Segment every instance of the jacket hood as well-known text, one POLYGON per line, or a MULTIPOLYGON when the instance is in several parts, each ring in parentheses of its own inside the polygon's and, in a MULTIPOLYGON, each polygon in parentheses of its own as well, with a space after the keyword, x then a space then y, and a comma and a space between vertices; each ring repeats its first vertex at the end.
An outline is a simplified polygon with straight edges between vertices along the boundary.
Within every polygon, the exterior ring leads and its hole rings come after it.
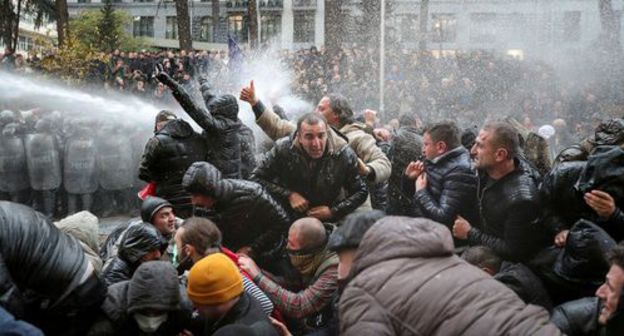
POLYGON ((128 285, 128 312, 131 314, 137 311, 147 309, 151 309, 161 311, 170 311, 179 309, 181 300, 178 282, 177 273, 173 266, 169 263, 164 261, 151 261, 142 264, 138 267, 128 285))
POLYGON ((234 120, 238 120, 238 109, 239 111, 238 102, 236 97, 230 94, 226 94, 212 98, 206 105, 211 114, 216 115, 220 115, 224 116, 229 119, 234 120))
POLYGON ((54 222, 55 226, 59 228, 62 231, 78 239, 82 243, 83 243, 96 253, 99 253, 99 230, 98 225, 99 221, 97 217, 88 211, 82 211, 65 218, 58 222, 54 222))
POLYGON ((196 193, 208 196, 214 197, 216 189, 222 179, 221 171, 213 165, 207 162, 194 162, 187 170, 183 177, 182 184, 183 188, 188 192, 192 194, 196 193))
POLYGON ((425 218, 414 218, 394 216, 387 216, 376 222, 365 234, 356 253, 352 273, 356 275, 365 269, 384 261, 401 258, 424 258, 447 257, 452 255, 454 247, 451 233, 446 226, 425 218))
POLYGON ((118 253, 119 257, 131 265, 136 267, 136 265, 144 255, 154 250, 161 249, 164 239, 161 239, 161 235, 153 225, 145 223, 138 223, 129 226, 121 240, 118 253))
POLYGON ((146 198, 143 202, 141 206, 141 218, 143 222, 147 223, 151 223, 154 215, 160 210, 165 207, 173 207, 173 205, 168 201, 164 199, 157 197, 151 196, 146 198))
POLYGON ((186 138, 191 136, 194 132, 194 131, 188 122, 180 119, 175 119, 167 122, 163 128, 156 132, 157 136, 159 134, 168 135, 174 138, 186 138))

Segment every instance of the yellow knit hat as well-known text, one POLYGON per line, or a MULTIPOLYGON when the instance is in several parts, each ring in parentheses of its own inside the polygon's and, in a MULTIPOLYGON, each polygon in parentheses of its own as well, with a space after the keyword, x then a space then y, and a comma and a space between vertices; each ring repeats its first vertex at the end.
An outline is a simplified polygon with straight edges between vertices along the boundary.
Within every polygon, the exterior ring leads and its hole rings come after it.
POLYGON ((188 286, 187 290, 188 296, 193 303, 197 305, 215 305, 224 303, 242 294, 243 290, 243 286, 242 277, 236 265, 225 255, 221 253, 216 253, 203 258, 192 267, 188 275, 188 286))

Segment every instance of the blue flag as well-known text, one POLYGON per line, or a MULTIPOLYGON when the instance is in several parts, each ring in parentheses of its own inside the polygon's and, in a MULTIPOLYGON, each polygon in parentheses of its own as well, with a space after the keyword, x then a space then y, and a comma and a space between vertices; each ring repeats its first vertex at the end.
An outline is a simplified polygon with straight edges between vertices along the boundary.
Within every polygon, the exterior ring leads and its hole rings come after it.
POLYGON ((240 71, 242 66, 243 60, 243 55, 242 51, 236 41, 232 37, 228 35, 228 58, 229 56, 228 68, 232 71, 240 71))

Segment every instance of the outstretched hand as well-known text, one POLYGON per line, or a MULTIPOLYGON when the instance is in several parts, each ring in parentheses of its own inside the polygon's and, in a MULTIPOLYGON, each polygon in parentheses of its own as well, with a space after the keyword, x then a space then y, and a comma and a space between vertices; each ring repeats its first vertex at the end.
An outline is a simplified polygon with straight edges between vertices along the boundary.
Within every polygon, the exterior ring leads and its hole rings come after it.
POLYGON ((166 76, 166 72, 165 72, 162 64, 158 63, 159 64, 156 64, 154 69, 153 76, 159 80, 160 82, 164 75, 165 76, 166 76))
POLYGON ((245 87, 241 90, 239 99, 248 102, 252 107, 256 105, 258 101, 257 100, 256 96, 255 91, 254 81, 252 79, 248 87, 245 87))

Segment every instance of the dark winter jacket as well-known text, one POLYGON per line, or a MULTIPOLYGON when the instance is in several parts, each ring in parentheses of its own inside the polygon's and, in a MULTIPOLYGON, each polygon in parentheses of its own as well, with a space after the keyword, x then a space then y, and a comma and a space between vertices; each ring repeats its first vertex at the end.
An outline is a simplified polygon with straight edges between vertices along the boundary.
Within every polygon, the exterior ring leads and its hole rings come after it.
MULTIPOLYGON (((569 230, 572 225, 581 219, 586 219, 605 229, 616 241, 624 240, 624 214, 619 207, 610 218, 600 218, 595 211, 588 206, 584 199, 584 193, 594 188, 606 191, 615 198, 617 206, 624 199, 618 196, 624 191, 624 186, 621 182, 609 181, 600 186, 585 187, 589 190, 582 191, 578 186, 582 184, 584 180, 590 180, 583 177, 584 172, 591 170, 596 171, 596 166, 587 168, 587 163, 582 161, 575 162, 564 162, 556 166, 544 179, 540 187, 540 192, 544 206, 544 223, 552 242, 552 237, 563 230, 569 230)), ((617 174, 617 167, 605 167, 601 169, 617 174)))
POLYGON ((534 177, 522 161, 516 160, 516 169, 495 182, 489 178, 485 172, 479 172, 479 182, 478 189, 481 223, 480 227, 472 227, 468 234, 468 240, 471 246, 482 245, 492 248, 496 254, 509 261, 520 261, 527 260, 541 249, 546 246, 545 234, 539 222, 541 214, 541 205, 536 181, 534 177))
POLYGON ((161 250, 163 245, 166 243, 161 234, 152 225, 145 223, 138 223, 129 226, 122 237, 117 256, 108 262, 103 269, 103 275, 104 279, 109 286, 116 283, 130 279, 135 271, 142 262, 141 258, 153 250, 161 250))
POLYGON ((551 317, 551 322, 557 326, 562 332, 569 336, 613 336, 624 335, 624 316, 622 313, 622 303, 620 302, 618 309, 605 326, 599 324, 598 319, 602 305, 598 297, 588 297, 573 301, 567 302, 555 308, 551 317))
POLYGON ((413 203, 413 193, 404 190, 403 185, 405 178, 404 174, 405 170, 411 161, 416 161, 420 158, 422 151, 422 139, 417 129, 409 127, 401 127, 392 139, 388 155, 391 162, 391 173, 389 181, 387 194, 388 194, 386 213, 390 215, 396 215, 411 216, 415 215, 413 203))
POLYGON ((333 135, 329 134, 327 141, 326 150, 322 158, 311 161, 294 136, 289 137, 278 140, 273 148, 266 155, 253 172, 251 179, 260 183, 277 199, 283 203, 286 209, 291 209, 288 198, 291 193, 296 192, 302 195, 310 204, 310 208, 317 206, 329 206, 332 212, 334 220, 338 220, 356 209, 366 200, 368 193, 366 185, 359 175, 357 168, 357 157, 347 144, 338 145, 333 135), (343 190, 346 195, 344 199, 338 198, 343 190))
POLYGON ((220 329, 226 326, 233 325, 241 325, 251 327, 254 331, 254 335, 259 336, 276 336, 278 335, 276 330, 269 321, 267 316, 262 310, 259 304, 245 292, 243 292, 238 301, 226 314, 226 315, 216 322, 207 321, 203 335, 212 335, 220 329))
POLYGON ((548 313, 540 307, 525 304, 509 289, 480 270, 453 255, 453 243, 450 231, 444 226, 424 218, 386 217, 373 225, 366 233, 356 253, 350 274, 352 278, 340 298, 340 334, 345 336, 388 335, 428 335, 432 336, 475 335, 562 335, 555 326, 548 322, 548 313))
POLYGON ((241 179, 248 179, 251 174, 255 168, 257 164, 255 155, 256 153, 256 145, 255 138, 253 132, 250 128, 245 125, 241 123, 239 135, 241 150, 241 179))
POLYGON ((456 217, 460 215, 473 225, 478 226, 479 222, 477 191, 477 176, 471 167, 470 153, 462 146, 460 146, 433 160, 427 160, 425 164, 425 171, 427 178, 427 187, 415 193, 414 180, 406 183, 407 190, 414 195, 414 205, 422 216, 443 224, 452 229, 456 217))
POLYGON ((553 304, 549 296, 549 295, 541 281, 528 267, 520 263, 513 263, 503 262, 501 268, 494 278, 504 284, 515 292, 525 303, 530 304, 538 305, 549 311, 553 309, 553 304))
POLYGON ((226 178, 241 178, 241 148, 239 135, 241 122, 238 118, 238 103, 236 98, 231 95, 213 96, 206 85, 201 85, 202 95, 205 100, 205 107, 195 102, 186 90, 178 83, 172 79, 165 73, 158 74, 158 79, 171 89, 173 95, 181 106, 198 125, 204 130, 203 135, 210 150, 208 160, 218 168, 226 178))
POLYGON ((222 233, 224 246, 234 251, 245 246, 250 246, 255 254, 259 256, 277 247, 286 235, 290 222, 289 216, 281 205, 259 184, 255 182, 235 179, 220 179, 214 187, 208 187, 205 182, 203 167, 198 163, 189 168, 184 178, 184 185, 186 189, 201 193, 214 198, 216 202, 213 209, 214 216, 210 219, 214 221, 222 233))
MULTIPOLYGON (((21 300, 20 291, 27 291, 34 294, 33 298, 50 299, 52 305, 65 294, 76 288, 87 269, 88 261, 78 240, 62 232, 41 214, 26 206, 14 203, 0 201, 0 258, 5 267, 0 267, 0 288, 2 292, 0 296, 0 303, 12 302, 17 305, 21 300)), ((13 314, 18 313, 5 305, 13 314)))
POLYGON ((102 313, 90 330, 88 336, 125 335, 136 335, 141 333, 133 314, 147 310, 154 310, 168 313, 167 320, 161 325, 153 335, 176 335, 190 326, 193 308, 184 288, 179 285, 176 271, 170 263, 159 261, 143 263, 130 280, 117 283, 109 287, 107 297, 101 307, 102 313))
POLYGON ((189 194, 185 192, 181 185, 183 175, 193 162, 205 160, 207 154, 205 141, 191 127, 188 123, 180 119, 176 119, 169 122, 150 139, 146 145, 139 169, 139 178, 147 182, 156 182, 156 195, 168 200, 176 206, 176 210, 182 209, 190 214, 191 204, 189 194))
POLYGON ((609 234, 595 224, 585 220, 579 220, 570 230, 564 249, 552 247, 542 251, 531 261, 531 267, 542 280, 554 303, 557 304, 587 296, 592 296, 604 281, 604 275, 609 271, 609 264, 606 255, 616 244, 609 234))

